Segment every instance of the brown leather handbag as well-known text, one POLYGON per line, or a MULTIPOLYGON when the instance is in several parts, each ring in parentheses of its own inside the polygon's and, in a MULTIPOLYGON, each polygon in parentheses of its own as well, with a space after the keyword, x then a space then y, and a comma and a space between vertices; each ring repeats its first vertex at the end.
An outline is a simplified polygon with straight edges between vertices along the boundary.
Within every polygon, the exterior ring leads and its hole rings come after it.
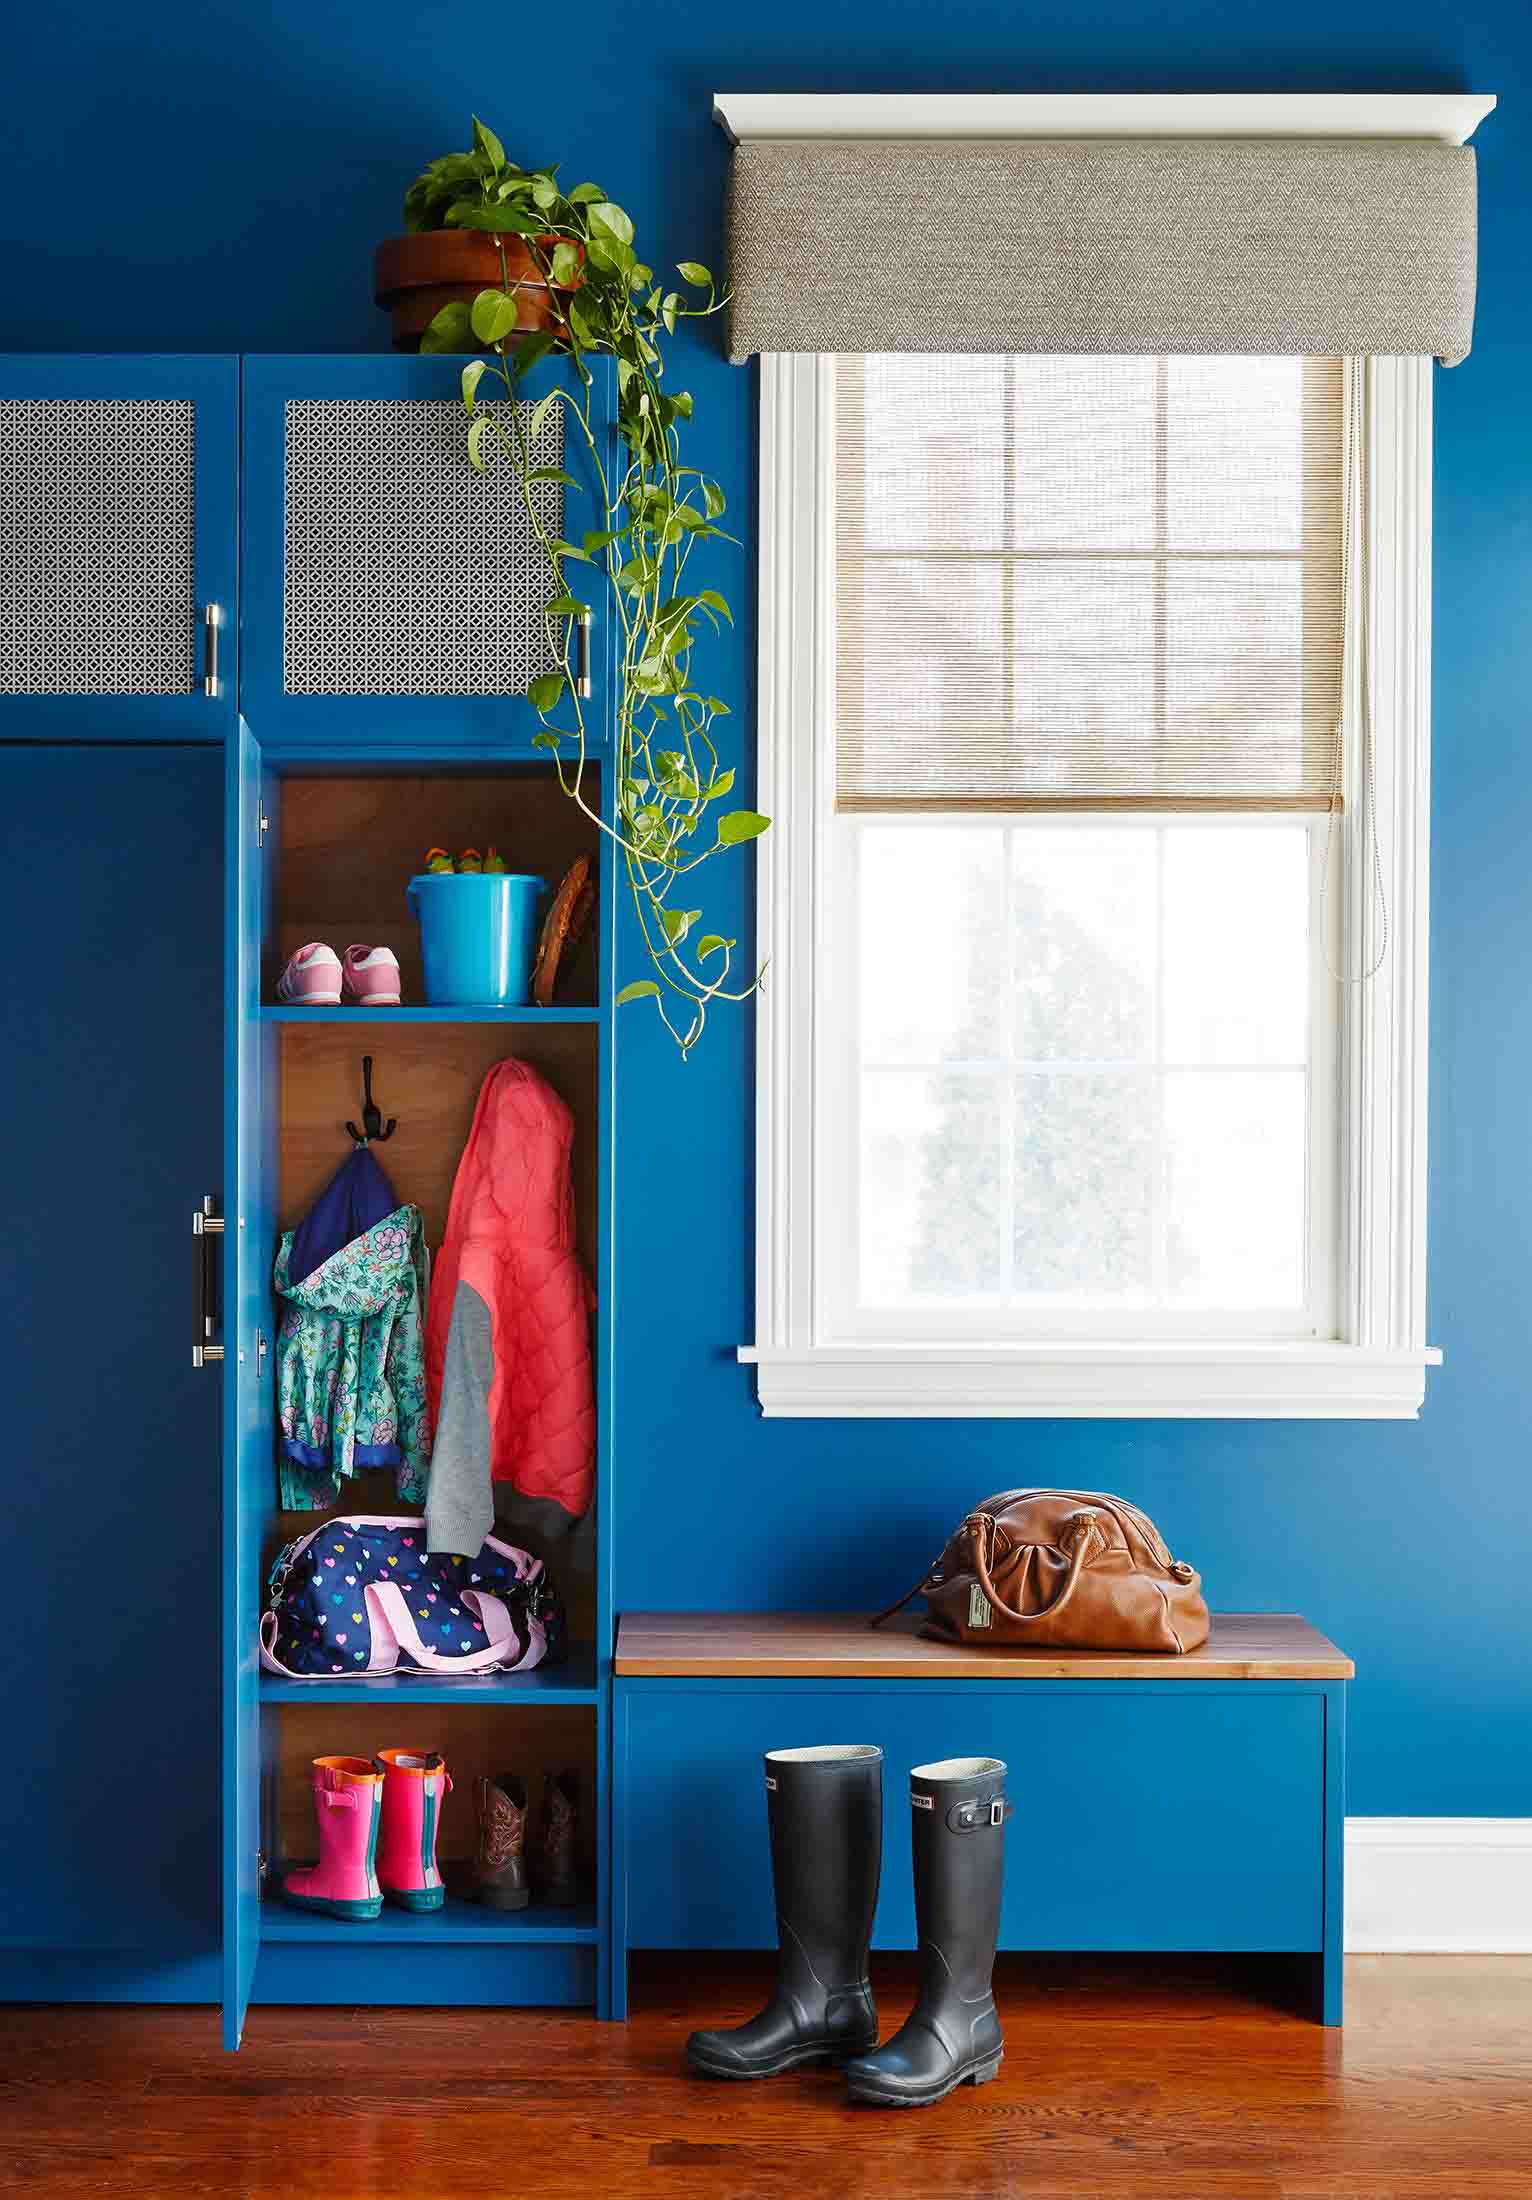
POLYGON ((1175 1654, 1195 1649, 1207 1640, 1211 1624, 1196 1570, 1174 1559, 1147 1514, 1113 1495, 1075 1491, 1021 1488, 990 1497, 966 1517, 919 1585, 872 1622, 878 1625, 920 1593, 930 1607, 921 1634, 955 1643, 984 1647, 1008 1645, 1175 1654))

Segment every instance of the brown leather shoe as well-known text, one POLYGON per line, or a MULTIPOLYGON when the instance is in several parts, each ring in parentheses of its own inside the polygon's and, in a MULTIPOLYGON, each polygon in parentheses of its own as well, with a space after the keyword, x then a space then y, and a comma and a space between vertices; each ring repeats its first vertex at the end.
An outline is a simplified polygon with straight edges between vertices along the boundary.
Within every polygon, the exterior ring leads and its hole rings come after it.
POLYGON ((518 1910, 527 1906, 530 1896, 525 1854, 526 1786, 522 1778, 504 1773, 493 1780, 486 1777, 476 1779, 474 1789, 479 1831, 478 1846, 474 1863, 474 1892, 483 1905, 502 1910, 518 1910))
POLYGON ((537 1878, 540 1898, 552 1906, 568 1907, 583 1899, 578 1866, 577 1831, 580 1776, 572 1770, 546 1776, 537 1878))

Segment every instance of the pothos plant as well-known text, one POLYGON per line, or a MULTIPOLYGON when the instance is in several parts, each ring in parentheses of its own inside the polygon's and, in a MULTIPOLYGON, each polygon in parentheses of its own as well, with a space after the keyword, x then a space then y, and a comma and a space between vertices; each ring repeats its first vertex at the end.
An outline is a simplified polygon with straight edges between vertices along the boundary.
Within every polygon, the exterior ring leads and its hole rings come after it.
POLYGON ((760 980, 735 978, 736 940, 705 926, 692 881, 711 856, 756 839, 770 822, 754 809, 726 806, 736 775, 719 751, 718 722, 730 714, 696 669, 697 645, 733 618, 725 597, 712 586, 688 585, 688 568, 701 543, 720 537, 726 498, 716 481, 683 460, 683 429, 694 413, 689 392, 662 388, 667 342, 682 321, 709 317, 724 304, 706 267, 692 261, 677 264, 687 295, 660 282, 635 251, 631 218, 591 182, 563 192, 552 168, 527 171, 510 162, 497 136, 474 117, 472 150, 433 161, 406 196, 405 217, 413 229, 455 227, 486 232, 499 246, 500 284, 438 313, 421 343, 431 353, 487 349, 462 370, 468 458, 480 472, 491 459, 514 466, 526 514, 546 563, 549 594, 542 610, 555 671, 532 680, 527 694, 541 722, 534 744, 553 752, 563 789, 619 847, 653 973, 620 989, 618 1003, 650 997, 685 1055, 701 1036, 712 1003, 748 999, 760 980), (615 823, 608 825, 585 793, 586 719, 571 662, 574 625, 591 608, 567 566, 598 573, 615 613, 618 643, 614 741, 615 823), (578 540, 549 532, 532 491, 548 480, 581 491, 569 472, 536 464, 532 453, 550 407, 557 405, 584 451, 599 508, 578 540), (514 400, 531 369, 554 348, 567 353, 574 372, 525 411, 516 403, 486 412, 479 403, 486 376, 514 400), (595 410, 593 357, 615 359, 618 447, 614 456, 595 410), (538 281, 559 301, 555 325, 518 336, 518 292, 538 281))

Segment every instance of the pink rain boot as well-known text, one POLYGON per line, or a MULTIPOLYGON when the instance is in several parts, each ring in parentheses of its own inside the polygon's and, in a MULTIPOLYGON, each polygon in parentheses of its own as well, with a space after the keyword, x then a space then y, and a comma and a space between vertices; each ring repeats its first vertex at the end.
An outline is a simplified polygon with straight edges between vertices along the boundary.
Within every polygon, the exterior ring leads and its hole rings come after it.
POLYGON ((287 1873, 283 1886, 284 1899, 293 1905, 343 1919, 363 1921, 377 1919, 381 1911, 381 1891, 375 1867, 384 1783, 380 1770, 367 1760, 344 1755, 314 1759, 312 1789, 319 1832, 320 1860, 314 1868, 287 1873))
POLYGON ((381 1836, 377 1860, 378 1879, 385 1897, 412 1911, 431 1911, 443 1906, 445 1887, 436 1862, 436 1841, 445 1794, 453 1787, 440 1753, 413 1753, 397 1749, 381 1750, 374 1761, 383 1783, 381 1836))

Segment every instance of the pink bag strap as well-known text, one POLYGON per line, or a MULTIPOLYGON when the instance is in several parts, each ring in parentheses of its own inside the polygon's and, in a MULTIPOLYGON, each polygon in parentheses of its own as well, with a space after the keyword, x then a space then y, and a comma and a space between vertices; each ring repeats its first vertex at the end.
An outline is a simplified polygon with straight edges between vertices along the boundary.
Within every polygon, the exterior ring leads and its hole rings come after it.
MULTIPOLYGON (((484 1650, 448 1656, 430 1647, 424 1642, 402 1589, 393 1583, 368 1584, 365 1591, 376 1632, 378 1619, 381 1614, 399 1643, 405 1647, 424 1669, 436 1674, 469 1674, 496 1669, 503 1664, 502 1650, 493 1643, 484 1650)), ((508 1621, 504 1632, 510 1633, 508 1621)))

